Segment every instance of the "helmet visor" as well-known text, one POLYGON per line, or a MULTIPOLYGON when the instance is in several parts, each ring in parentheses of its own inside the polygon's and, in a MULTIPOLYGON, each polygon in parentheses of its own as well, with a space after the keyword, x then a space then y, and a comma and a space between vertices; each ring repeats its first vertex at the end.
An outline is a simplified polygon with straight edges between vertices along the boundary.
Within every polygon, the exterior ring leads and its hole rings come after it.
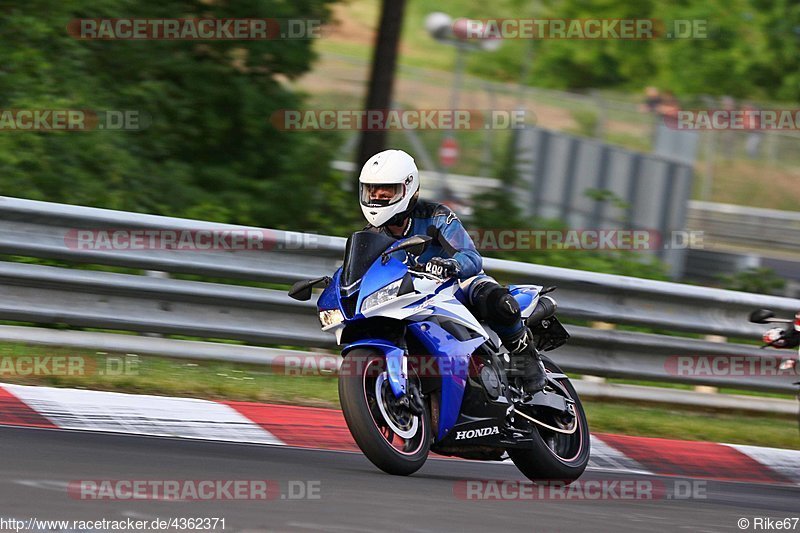
POLYGON ((401 184, 394 183, 390 184, 361 184, 361 203, 368 207, 385 207, 396 203, 403 199, 405 192, 405 185, 401 184))

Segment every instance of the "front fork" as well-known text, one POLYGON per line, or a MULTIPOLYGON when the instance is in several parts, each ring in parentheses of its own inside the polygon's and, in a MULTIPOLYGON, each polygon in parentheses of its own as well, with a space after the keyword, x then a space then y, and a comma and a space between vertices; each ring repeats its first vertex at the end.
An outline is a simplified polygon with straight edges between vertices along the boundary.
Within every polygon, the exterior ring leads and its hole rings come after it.
POLYGON ((342 353, 345 357, 348 352, 355 348, 372 348, 383 353, 386 363, 387 378, 393 393, 399 404, 407 408, 412 414, 420 416, 425 413, 425 405, 422 392, 413 381, 409 381, 408 364, 408 357, 404 350, 389 342, 377 339, 364 339, 353 343, 345 347, 342 353))
POLYGON ((352 350, 356 348, 371 348, 383 353, 386 364, 387 377, 392 391, 396 398, 400 398, 407 394, 408 390, 408 359, 404 349, 400 348, 393 343, 380 339, 363 339, 354 342, 346 346, 343 350, 341 355, 345 356, 352 350))

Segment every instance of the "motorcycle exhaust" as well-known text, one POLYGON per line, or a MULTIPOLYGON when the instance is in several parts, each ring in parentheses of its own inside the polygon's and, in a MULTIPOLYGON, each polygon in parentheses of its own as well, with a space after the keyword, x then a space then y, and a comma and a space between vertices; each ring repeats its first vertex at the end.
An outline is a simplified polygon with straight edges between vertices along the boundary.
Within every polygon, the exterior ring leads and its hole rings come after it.
POLYGON ((541 296, 532 313, 526 321, 527 326, 532 328, 538 325, 541 321, 551 317, 557 312, 557 304, 555 300, 549 296, 541 296))

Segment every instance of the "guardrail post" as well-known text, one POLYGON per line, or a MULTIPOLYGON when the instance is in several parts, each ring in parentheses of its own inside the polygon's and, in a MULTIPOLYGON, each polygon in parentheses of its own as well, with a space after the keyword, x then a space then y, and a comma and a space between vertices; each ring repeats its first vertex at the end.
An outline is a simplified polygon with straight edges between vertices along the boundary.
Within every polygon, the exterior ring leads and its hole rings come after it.
MULTIPOLYGON (((168 272, 151 270, 144 270, 144 275, 148 277, 152 277, 164 279, 171 277, 168 272)), ((144 332, 140 335, 148 337, 161 338, 165 336, 159 333, 148 332, 144 332)))
MULTIPOLYGON (((711 394, 715 394, 719 393, 719 387, 699 385, 694 387, 693 391, 694 390, 698 392, 711 394)), ((727 343, 727 337, 719 335, 705 335, 704 339, 710 342, 721 343, 727 343)))
MULTIPOLYGON (((592 329, 603 330, 607 331, 616 329, 616 324, 611 323, 607 322, 598 321, 589 322, 592 329)), ((603 383, 607 382, 607 378, 601 376, 587 375, 583 375, 583 379, 590 382, 597 383, 603 383)))

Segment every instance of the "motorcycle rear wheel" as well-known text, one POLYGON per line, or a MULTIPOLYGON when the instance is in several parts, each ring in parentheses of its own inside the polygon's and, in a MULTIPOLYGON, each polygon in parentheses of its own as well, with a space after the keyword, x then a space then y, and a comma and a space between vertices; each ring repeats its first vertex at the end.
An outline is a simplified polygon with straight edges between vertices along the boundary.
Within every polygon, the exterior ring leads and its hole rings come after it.
MULTIPOLYGON (((533 441, 528 448, 509 448, 507 452, 517 468, 532 481, 545 481, 571 483, 581 476, 589 462, 590 448, 590 435, 585 413, 580 400, 574 388, 568 379, 562 379, 558 382, 564 387, 575 404, 577 430, 571 435, 555 432, 542 426, 531 423, 535 429, 533 433, 533 441)), ((562 373, 561 369, 547 357, 543 355, 542 360, 548 373, 562 373)), ((549 425, 567 427, 555 417, 543 421, 549 425)))

